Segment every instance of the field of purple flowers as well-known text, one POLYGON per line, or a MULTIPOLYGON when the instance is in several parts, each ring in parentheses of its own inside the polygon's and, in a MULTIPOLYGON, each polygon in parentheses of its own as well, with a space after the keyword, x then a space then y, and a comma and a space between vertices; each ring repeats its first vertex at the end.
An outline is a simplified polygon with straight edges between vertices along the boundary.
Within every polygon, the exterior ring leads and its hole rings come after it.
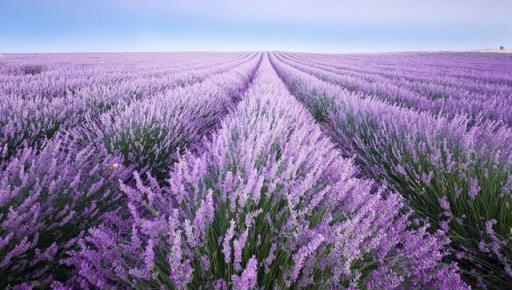
POLYGON ((277 53, 178 53, 3 55, 0 59, 0 289, 470 289, 512 289, 512 63, 512 55, 488 53, 317 54, 277 53))

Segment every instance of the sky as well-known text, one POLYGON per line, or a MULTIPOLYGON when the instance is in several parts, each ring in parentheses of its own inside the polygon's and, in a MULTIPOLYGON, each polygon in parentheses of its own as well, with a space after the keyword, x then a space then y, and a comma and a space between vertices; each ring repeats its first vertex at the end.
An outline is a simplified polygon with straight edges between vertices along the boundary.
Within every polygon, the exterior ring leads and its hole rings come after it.
POLYGON ((316 52, 366 52, 440 50, 468 50, 488 48, 512 47, 512 0, 361 0, 357 1, 337 0, 258 0, 254 1, 234 0, 203 1, 193 0, 0 0, 0 52, 6 53, 25 52, 152 51, 231 51, 278 50, 316 52))

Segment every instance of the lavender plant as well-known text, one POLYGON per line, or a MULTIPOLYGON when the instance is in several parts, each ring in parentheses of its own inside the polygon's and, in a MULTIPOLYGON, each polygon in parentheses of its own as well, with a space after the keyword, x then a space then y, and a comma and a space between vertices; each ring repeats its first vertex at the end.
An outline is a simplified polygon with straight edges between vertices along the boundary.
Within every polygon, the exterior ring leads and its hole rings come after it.
POLYGON ((161 186, 150 174, 144 180, 134 173, 135 185, 122 187, 129 200, 130 219, 102 225, 81 240, 82 248, 71 260, 78 268, 74 284, 83 287, 91 285, 100 289, 118 287, 147 289, 151 288, 180 289, 209 289, 334 288, 401 289, 406 288, 467 289, 460 279, 455 265, 443 263, 443 246, 447 241, 442 234, 431 235, 423 228, 411 229, 400 197, 371 181, 354 178, 356 171, 350 160, 343 158, 305 110, 288 92, 271 67, 265 58, 254 82, 236 110, 223 121, 220 129, 197 153, 188 152, 172 167, 167 186, 161 186))
POLYGON ((0 160, 8 159, 20 148, 24 146, 38 147, 47 139, 52 137, 57 131, 70 129, 85 124, 87 117, 97 120, 101 114, 113 110, 118 110, 123 107, 142 98, 149 98, 177 87, 190 85, 204 80, 212 75, 224 73, 241 65, 254 62, 256 56, 252 55, 234 61, 193 70, 183 68, 178 72, 167 73, 153 72, 148 75, 141 73, 131 76, 119 76, 115 74, 110 77, 107 69, 99 74, 105 79, 96 79, 90 76, 84 77, 77 74, 61 75, 69 71, 62 69, 56 69, 54 78, 44 79, 42 76, 35 80, 27 80, 5 76, 0 85, 0 89, 5 93, 0 104, 0 146, 3 153, 0 160))
POLYGON ((15 289, 45 288, 62 289, 283 289, 468 289, 458 273, 476 288, 505 289, 512 287, 510 217, 512 145, 510 93, 512 85, 512 64, 506 54, 428 53, 352 55, 272 53, 260 60, 260 53, 8 55, 0 61, 0 288, 15 289))
POLYGON ((114 110, 101 115, 99 124, 91 120, 92 127, 87 127, 85 131, 86 142, 99 140, 108 152, 124 155, 126 162, 137 165, 140 170, 148 169, 159 179, 165 179, 170 165, 176 160, 177 154, 197 143, 209 132, 214 129, 220 120, 238 100, 240 95, 248 86, 259 63, 259 59, 255 59, 250 62, 197 84, 188 87, 178 88, 162 94, 135 102, 120 110, 114 110))
POLYGON ((453 259, 458 261, 465 271, 466 278, 477 286, 501 289, 510 287, 510 264, 512 260, 510 229, 512 225, 509 208, 512 181, 510 156, 512 140, 512 131, 507 127, 491 122, 482 122, 471 126, 469 120, 462 116, 450 120, 389 105, 373 99, 365 99, 285 66, 275 60, 275 65, 292 90, 316 115, 325 120, 333 137, 346 154, 354 155, 364 174, 387 182, 391 187, 404 195, 417 214, 430 220, 436 227, 448 232, 451 242, 453 259))
MULTIPOLYGON (((436 59, 445 59, 445 65, 451 66, 442 72, 459 72, 464 74, 460 77, 443 76, 440 80, 435 70, 442 70, 431 66, 418 73, 416 68, 411 71, 402 71, 402 61, 400 57, 393 59, 394 63, 385 70, 381 68, 372 69, 373 64, 369 57, 354 61, 347 57, 332 56, 327 58, 329 64, 321 62, 314 58, 306 61, 301 57, 279 54, 279 59, 306 73, 310 73, 321 79, 341 86, 352 92, 356 92, 362 97, 371 97, 417 110, 426 111, 452 118, 462 114, 467 115, 473 123, 482 118, 497 121, 501 121, 508 125, 512 124, 512 106, 508 97, 510 93, 507 81, 499 78, 495 79, 474 79, 473 72, 469 73, 456 66, 461 60, 455 59, 455 55, 438 55, 436 59), (395 69, 401 72, 392 74, 395 69), (390 70, 391 73, 382 73, 390 70)), ((489 63, 484 62, 478 58, 462 59, 466 62, 470 61, 487 66, 492 65, 493 69, 512 67, 512 63, 498 56, 486 59, 489 63)), ((506 77, 510 73, 503 69, 501 78, 506 77)), ((421 61, 418 66, 426 66, 421 61)), ((484 72, 490 71, 483 66, 484 72)), ((421 60, 421 55, 415 57, 421 60)))
POLYGON ((54 279, 68 279, 68 267, 62 263, 71 250, 75 249, 77 241, 91 228, 98 226, 108 212, 116 212, 116 204, 123 198, 119 191, 119 181, 126 180, 130 175, 131 169, 123 166, 120 158, 108 156, 91 147, 81 149, 76 147, 73 139, 68 136, 60 136, 45 145, 40 152, 29 147, 22 150, 8 162, 2 165, 0 172, 0 288, 7 289, 16 286, 48 287, 54 279))
POLYGON ((42 99, 21 99, 13 97, 3 97, 0 106, 0 143, 2 154, 0 154, 0 161, 9 159, 17 150, 25 146, 39 148, 43 144, 45 140, 54 136, 58 132, 60 128, 75 122, 79 115, 84 113, 86 107, 82 99, 70 98, 55 98, 50 100, 42 99))

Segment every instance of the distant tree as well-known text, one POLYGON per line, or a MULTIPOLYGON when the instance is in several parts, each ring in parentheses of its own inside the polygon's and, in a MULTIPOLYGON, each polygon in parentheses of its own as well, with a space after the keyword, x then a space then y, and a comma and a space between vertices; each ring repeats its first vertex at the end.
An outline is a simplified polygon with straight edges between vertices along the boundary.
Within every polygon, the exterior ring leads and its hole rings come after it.
POLYGON ((499 48, 500 50, 504 50, 504 46, 500 46, 499 48))

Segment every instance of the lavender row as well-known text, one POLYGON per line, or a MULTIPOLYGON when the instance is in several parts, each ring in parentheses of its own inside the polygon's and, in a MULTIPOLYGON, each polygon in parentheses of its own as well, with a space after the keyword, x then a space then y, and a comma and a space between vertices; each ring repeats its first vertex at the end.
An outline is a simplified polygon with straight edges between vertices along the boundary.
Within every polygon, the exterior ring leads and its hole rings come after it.
POLYGON ((52 98, 50 97, 61 97, 72 94, 84 87, 128 82, 142 78, 151 79, 175 78, 176 74, 185 76, 184 71, 195 70, 247 60, 252 55, 232 56, 224 60, 220 55, 218 60, 194 64, 194 59, 178 64, 174 63, 176 57, 172 54, 169 56, 163 55, 152 61, 141 58, 136 62, 137 58, 133 60, 126 59, 124 63, 113 62, 106 56, 99 57, 95 63, 88 64, 78 57, 67 62, 61 59, 62 63, 52 63, 52 57, 41 57, 33 56, 20 63, 15 56, 6 57, 0 64, 0 94, 7 96, 52 98), (160 60, 160 65, 156 66, 156 60, 160 60), (171 64, 175 68, 168 68, 171 64), (24 73, 17 73, 18 69, 24 73))
POLYGON ((392 54, 323 55, 301 54, 301 58, 305 58, 311 60, 322 60, 324 63, 358 72, 374 72, 379 71, 378 74, 385 76, 395 76, 405 79, 414 77, 423 80, 422 77, 426 76, 434 79, 434 83, 439 84, 456 84, 460 81, 464 82, 470 80, 481 89, 488 85, 512 85, 512 77, 510 74, 510 67, 512 60, 507 54, 483 53, 399 53, 392 54))
MULTIPOLYGON (((77 250, 77 242, 86 235, 90 229, 127 214, 126 199, 119 186, 121 182, 131 182, 131 173, 135 168, 125 156, 116 154, 122 150, 105 150, 104 138, 90 139, 84 144, 83 130, 72 130, 67 133, 59 132, 57 136, 43 145, 40 151, 36 148, 26 148, 19 151, 11 160, 0 167, 0 279, 0 288, 18 287, 22 288, 58 286, 57 281, 69 279, 74 267, 68 262, 71 252, 77 250)), ((214 127, 214 123, 231 107, 237 95, 243 91, 250 81, 259 63, 259 58, 199 84, 174 90, 174 95, 163 95, 135 104, 128 106, 134 110, 127 109, 111 115, 113 122, 126 130, 122 132, 113 132, 112 140, 126 133, 136 133, 125 137, 135 146, 131 153, 146 157, 158 152, 157 160, 164 166, 171 163, 171 158, 179 148, 166 146, 179 144, 182 148, 193 147, 192 141, 200 141, 201 134, 206 134, 214 127), (147 141, 146 136, 140 136, 132 126, 140 128, 147 124, 146 133, 166 137, 150 146, 137 147, 139 141, 147 141), (145 108, 151 108, 144 113, 153 113, 152 117, 158 117, 158 113, 165 114, 160 119, 148 117, 147 122, 140 124, 136 117, 143 117, 136 111, 145 108), (174 136, 174 125, 183 130, 174 136), (150 151, 145 155, 137 149, 150 151), (157 105, 168 110, 158 110, 157 105), (135 114, 131 119, 122 117, 129 117, 131 113, 135 114), (161 121, 169 121, 158 126, 161 121), (181 116, 182 120, 174 119, 181 116)), ((98 128, 108 133, 107 128, 98 128)), ((146 166, 154 165, 147 162, 146 166)))
POLYGON ((473 71, 469 74, 464 74, 460 76, 450 76, 449 73, 460 70, 460 67, 466 63, 477 68, 474 62, 485 62, 480 55, 473 55, 473 57, 462 60, 452 59, 445 60, 452 65, 445 68, 442 67, 430 66, 421 71, 414 71, 418 64, 403 62, 399 59, 392 63, 383 67, 378 66, 373 68, 369 63, 367 68, 363 63, 357 64, 366 68, 355 68, 347 69, 336 64, 337 58, 323 64, 341 73, 364 77, 377 81, 386 82, 397 83, 404 87, 433 99, 444 97, 460 97, 476 95, 477 96, 486 95, 507 97, 512 84, 505 81, 496 80, 474 79, 488 71, 497 72, 502 65, 505 70, 500 74, 506 76, 512 65, 512 63, 503 62, 504 58, 499 58, 490 60, 486 67, 480 69, 480 71, 473 71))
MULTIPOLYGON (((458 98, 468 96, 481 96, 508 97, 511 85, 505 82, 495 81, 478 80, 472 79, 472 76, 477 76, 488 71, 494 72, 499 70, 500 65, 511 68, 512 62, 508 64, 500 62, 500 58, 491 60, 483 72, 478 73, 474 72, 468 75, 463 75, 459 77, 450 76, 449 73, 460 70, 462 65, 466 63, 474 68, 482 61, 480 55, 472 55, 475 57, 465 59, 464 62, 453 57, 446 60, 450 65, 444 69, 434 66, 427 66, 426 70, 416 71, 416 67, 422 65, 403 62, 398 58, 392 63, 384 67, 379 66, 372 68, 372 64, 367 61, 361 60, 355 63, 356 67, 348 68, 343 65, 348 61, 344 56, 333 57, 325 61, 320 61, 314 58, 308 58, 307 64, 313 65, 340 74, 345 74, 356 77, 362 78, 370 82, 381 82, 393 84, 408 90, 414 93, 421 94, 431 99, 443 98, 447 97, 454 98, 458 98)), ((304 60, 288 53, 286 57, 303 62, 304 60)), ((505 76, 510 73, 506 70, 501 73, 505 76)), ((421 59, 421 55, 416 57, 421 59)))
POLYGON ((139 100, 119 109, 109 111, 99 116, 92 116, 86 126, 78 132, 84 143, 98 142, 110 153, 123 155, 127 163, 136 165, 138 170, 148 169, 151 173, 159 178, 165 178, 170 164, 174 162, 177 156, 193 144, 197 144, 203 137, 214 130, 216 126, 227 112, 232 109, 248 86, 261 60, 261 55, 237 67, 210 77, 199 83, 184 87, 181 87, 139 100))
POLYGON ((305 108, 293 99, 265 57, 252 86, 235 110, 223 122, 218 132, 196 153, 186 152, 173 167, 166 186, 162 186, 149 175, 143 179, 135 172, 136 185, 122 187, 129 200, 130 217, 126 220, 114 220, 97 228, 81 240, 82 248, 70 261, 80 268, 73 282, 75 287, 119 288, 214 289, 334 288, 399 289, 406 287, 441 289, 465 289, 455 266, 442 263, 444 238, 428 234, 425 226, 415 230, 409 229, 408 215, 403 213, 401 198, 370 181, 355 178, 356 170, 349 159, 344 159, 310 116, 305 108))
POLYGON ((125 106, 133 101, 167 91, 171 91, 175 88, 189 85, 202 81, 215 74, 220 74, 245 64, 257 62, 257 56, 240 61, 193 71, 157 79, 140 78, 135 80, 128 80, 121 83, 115 82, 86 87, 80 90, 73 96, 58 97, 49 99, 45 98, 26 99, 17 97, 4 97, 0 105, 0 146, 2 153, 0 160, 7 159, 21 146, 36 146, 46 138, 50 138, 59 130, 74 127, 84 122, 86 117, 95 118, 104 112, 112 109, 121 104, 125 106))
MULTIPOLYGON (((369 76, 360 76, 352 74, 340 74, 334 69, 324 66, 315 66, 310 63, 285 61, 289 64, 305 72, 313 74, 321 79, 341 86, 349 90, 380 98, 393 104, 399 104, 410 108, 424 111, 428 111, 434 114, 441 114, 450 118, 455 117, 460 114, 467 115, 471 118, 474 123, 479 122, 482 118, 497 121, 501 121, 508 125, 512 125, 512 99, 508 97, 510 94, 510 90, 498 95, 476 94, 470 89, 450 89, 443 87, 443 91, 438 90, 434 91, 424 90, 419 81, 409 81, 405 84, 402 82, 396 82, 389 80, 380 80, 371 75, 369 76), (432 98, 432 94, 439 97, 432 98)), ((285 60, 281 56, 280 60, 285 60)))
MULTIPOLYGON (((411 115, 420 120, 425 120, 424 123, 430 123, 430 126, 442 128, 444 126, 450 128, 454 128, 455 132, 437 129, 447 136, 452 136, 447 140, 450 145, 457 144, 468 154, 480 160, 489 159, 499 164, 510 165, 512 161, 508 153, 512 151, 512 130, 509 128, 498 123, 482 121, 477 124, 473 124, 472 120, 462 115, 457 116, 453 118, 432 115, 427 112, 416 111, 390 104, 375 97, 367 95, 358 91, 350 91, 343 88, 320 79, 316 76, 305 72, 285 62, 280 61, 279 56, 274 56, 277 64, 283 64, 279 66, 287 69, 286 74, 290 77, 288 83, 292 90, 300 90, 294 86, 308 87, 304 84, 306 81, 311 82, 312 89, 306 89, 315 95, 321 95, 322 91, 316 92, 314 85, 318 85, 323 90, 327 90, 331 92, 331 97, 338 95, 346 96, 344 95, 352 96, 354 102, 359 101, 369 102, 393 110, 404 112, 411 115), (298 75, 301 78, 293 78, 298 75)), ((310 107, 317 119, 323 119, 327 117, 328 113, 324 108, 329 105, 330 99, 328 94, 325 99, 327 102, 320 98, 314 98, 315 104, 311 104, 310 107)), ((307 92, 303 92, 297 96, 301 97, 307 92)))
POLYGON ((47 286, 55 279, 66 275, 70 268, 62 263, 70 251, 76 248, 76 243, 89 229, 102 223, 108 212, 115 212, 119 202, 124 198, 119 192, 119 181, 129 179, 133 168, 122 166, 122 159, 96 150, 94 146, 85 147, 77 145, 75 140, 69 136, 62 136, 49 142, 40 150, 29 148, 24 149, 8 163, 0 167, 0 288, 5 289, 26 286, 20 289, 27 289, 47 286))
POLYGON ((310 110, 320 120, 325 122, 328 130, 341 149, 349 156, 355 156, 355 161, 361 167, 363 176, 369 176, 385 182, 403 195, 418 215, 429 219, 433 225, 447 233, 451 240, 452 258, 463 268, 465 276, 472 284, 502 289, 511 287, 512 275, 511 267, 512 263, 511 240, 509 233, 512 223, 510 212, 512 181, 511 171, 512 133, 509 128, 488 124, 484 126, 469 126, 466 118, 448 119, 387 104, 373 98, 362 98, 356 93, 349 92, 287 65, 274 57, 273 62, 278 72, 290 89, 310 110))

